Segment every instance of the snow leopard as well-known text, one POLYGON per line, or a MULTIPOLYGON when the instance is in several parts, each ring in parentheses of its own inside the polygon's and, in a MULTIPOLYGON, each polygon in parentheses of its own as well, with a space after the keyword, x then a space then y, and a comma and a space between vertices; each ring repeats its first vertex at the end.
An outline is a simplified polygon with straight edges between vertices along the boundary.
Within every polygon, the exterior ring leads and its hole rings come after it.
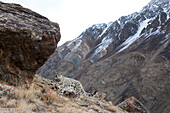
POLYGON ((55 75, 55 79, 57 90, 58 90, 60 95, 64 95, 64 93, 72 93, 70 94, 75 96, 73 97, 80 98, 82 96, 86 97, 90 97, 95 95, 97 92, 96 90, 94 93, 89 93, 85 92, 83 87, 81 83, 78 81, 74 79, 70 78, 64 77, 61 72, 53 72, 54 77, 55 75))

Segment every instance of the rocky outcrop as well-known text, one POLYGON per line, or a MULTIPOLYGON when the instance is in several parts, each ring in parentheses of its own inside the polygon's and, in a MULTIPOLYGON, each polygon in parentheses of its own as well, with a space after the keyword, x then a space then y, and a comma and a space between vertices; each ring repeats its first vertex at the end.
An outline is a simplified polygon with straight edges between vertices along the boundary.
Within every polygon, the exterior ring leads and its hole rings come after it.
POLYGON ((20 4, 12 4, 0 2, 0 80, 5 81, 11 84, 17 85, 23 82, 30 81, 32 80, 35 73, 38 68, 41 67, 48 58, 55 50, 57 46, 57 44, 60 39, 60 32, 59 25, 56 23, 51 22, 45 17, 19 5, 20 4))
POLYGON ((133 96, 129 98, 119 104, 118 106, 124 110, 129 111, 127 112, 140 113, 150 113, 150 111, 139 101, 134 97, 133 96))
POLYGON ((111 101, 116 104, 118 104, 131 96, 133 96, 143 103, 151 112, 156 112, 160 113, 164 112, 168 112, 169 106, 170 88, 169 90, 170 80, 169 74, 170 70, 169 66, 170 58, 169 52, 170 44, 170 4, 169 0, 153 0, 140 11, 127 16, 123 16, 116 21, 108 24, 104 24, 94 25, 86 30, 77 38, 60 46, 56 51, 45 64, 40 68, 41 69, 37 72, 45 77, 53 79, 54 77, 51 73, 52 70, 62 71, 65 76, 75 78, 81 82, 86 91, 91 92, 97 90, 101 92, 106 93, 106 99, 111 101))

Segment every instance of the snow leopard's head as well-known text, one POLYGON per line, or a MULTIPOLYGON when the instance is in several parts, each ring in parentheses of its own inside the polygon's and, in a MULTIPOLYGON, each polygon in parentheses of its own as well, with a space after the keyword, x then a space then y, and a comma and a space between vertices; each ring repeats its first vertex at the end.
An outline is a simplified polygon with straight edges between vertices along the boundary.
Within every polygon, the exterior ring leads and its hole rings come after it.
POLYGON ((64 76, 62 76, 62 72, 55 72, 57 71, 53 72, 53 74, 55 77, 55 81, 59 82, 60 80, 61 82, 61 78, 64 76))

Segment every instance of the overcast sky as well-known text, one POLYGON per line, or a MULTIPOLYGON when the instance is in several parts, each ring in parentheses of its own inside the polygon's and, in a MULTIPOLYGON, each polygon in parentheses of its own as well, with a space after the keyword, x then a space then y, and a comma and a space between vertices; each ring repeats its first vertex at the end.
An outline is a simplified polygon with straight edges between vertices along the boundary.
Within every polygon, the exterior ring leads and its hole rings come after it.
POLYGON ((141 10, 143 6, 147 5, 151 0, 0 0, 4 2, 17 3, 23 5, 23 6, 31 9, 32 10, 37 12, 50 19, 51 21, 59 23, 61 31, 61 39, 59 45, 63 44, 65 42, 73 39, 77 37, 85 30, 89 27, 93 25, 93 24, 106 23, 117 20, 120 16, 125 16, 134 12, 137 12, 141 10))

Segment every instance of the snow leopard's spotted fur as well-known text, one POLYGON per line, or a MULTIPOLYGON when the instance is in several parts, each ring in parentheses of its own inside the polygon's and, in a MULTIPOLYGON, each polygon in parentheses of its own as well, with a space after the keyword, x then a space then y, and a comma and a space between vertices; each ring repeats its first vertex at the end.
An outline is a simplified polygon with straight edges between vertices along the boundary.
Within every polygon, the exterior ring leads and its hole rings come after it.
POLYGON ((66 92, 68 92, 74 94, 76 98, 79 98, 81 96, 90 97, 88 96, 93 96, 94 94, 89 93, 85 92, 83 87, 81 83, 78 81, 74 79, 65 77, 61 74, 63 73, 57 72, 53 72, 53 74, 54 74, 56 78, 55 77, 56 85, 56 86, 60 94, 61 95, 62 95, 66 92))

